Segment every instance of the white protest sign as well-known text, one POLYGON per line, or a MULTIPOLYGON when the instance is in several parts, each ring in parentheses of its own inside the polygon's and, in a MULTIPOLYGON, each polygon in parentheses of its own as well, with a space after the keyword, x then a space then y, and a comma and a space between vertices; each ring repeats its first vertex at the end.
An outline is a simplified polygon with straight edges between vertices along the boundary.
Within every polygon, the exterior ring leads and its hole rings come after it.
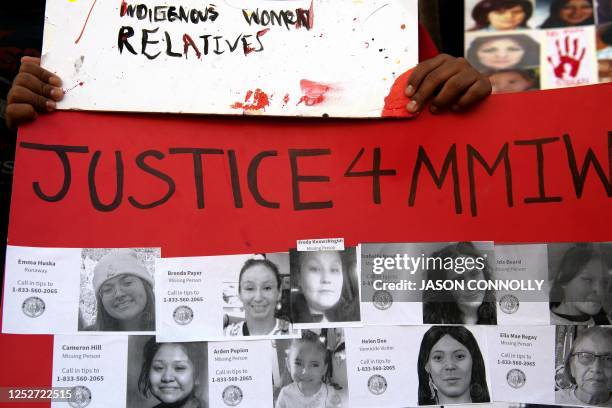
POLYGON ((418 0, 369 1, 335 0, 235 0, 211 3, 188 0, 169 2, 151 0, 102 2, 93 0, 63 2, 47 2, 42 62, 44 67, 58 74, 63 80, 66 96, 58 106, 62 109, 231 114, 257 114, 291 116, 380 117, 387 96, 395 80, 418 62, 418 0))

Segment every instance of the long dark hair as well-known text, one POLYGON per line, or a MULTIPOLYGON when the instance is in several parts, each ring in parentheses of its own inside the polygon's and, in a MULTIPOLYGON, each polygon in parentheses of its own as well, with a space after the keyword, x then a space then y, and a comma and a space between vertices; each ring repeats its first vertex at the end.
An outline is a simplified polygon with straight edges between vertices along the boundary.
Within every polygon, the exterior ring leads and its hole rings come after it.
POLYGON ((486 66, 481 63, 478 57, 478 51, 485 43, 496 40, 504 39, 508 39, 513 41, 523 48, 524 54, 521 60, 516 65, 506 68, 521 68, 538 67, 540 60, 540 44, 527 34, 501 34, 503 35, 482 36, 475 38, 471 43, 466 53, 466 57, 474 67, 476 69, 481 72, 484 72, 493 68, 486 66))
POLYGON ((506 10, 519 5, 525 13, 525 17, 519 27, 523 28, 527 28, 527 22, 531 17, 533 13, 533 4, 528 0, 482 0, 472 9, 472 17, 477 24, 471 30, 473 31, 487 28, 490 24, 488 17, 489 13, 493 11, 506 10))
POLYGON ((143 351, 143 360, 140 373, 138 380, 138 389, 145 398, 148 398, 151 393, 151 385, 149 375, 154 357, 162 346, 166 344, 175 345, 179 346, 185 352, 193 366, 194 372, 194 388, 193 395, 197 395, 199 391, 197 385, 202 362, 205 364, 202 348, 206 347, 206 343, 198 342, 172 343, 157 343, 154 336, 146 342, 143 351))
MULTIPOLYGON (((326 319, 331 322, 349 321, 360 320, 360 304, 358 283, 350 271, 355 268, 356 260, 356 253, 355 248, 347 248, 343 251, 339 251, 342 262, 343 284, 340 298, 336 305, 324 312, 326 319)), ((299 251, 290 251, 291 289, 291 312, 292 322, 297 323, 309 323, 316 322, 310 311, 307 301, 300 288, 301 272, 300 273, 301 257, 299 251)))
MULTIPOLYGON (((459 308, 452 292, 441 290, 425 290, 423 294, 423 321, 427 324, 465 324, 463 312, 459 308)), ((458 257, 467 256, 474 258, 484 257, 474 246, 471 242, 460 242, 455 244, 449 245, 431 255, 431 257, 444 259, 449 258, 457 259, 458 257)), ((496 324, 496 308, 494 294, 490 290, 486 290, 482 304, 478 308, 477 313, 478 319, 477 324, 496 324)), ((427 281, 440 282, 448 279, 446 269, 434 267, 427 271, 427 281)), ((488 262, 484 262, 483 274, 485 280, 490 280, 490 274, 488 262)))
POLYGON ((472 360, 472 365, 470 387, 470 395, 472 403, 479 403, 490 402, 490 398, 486 378, 486 370, 483 357, 476 340, 471 332, 463 326, 432 326, 424 335, 421 344, 418 358, 417 367, 419 380, 418 397, 419 405, 439 405, 437 395, 433 394, 429 384, 430 376, 425 367, 429 359, 432 348, 443 336, 448 335, 466 347, 470 353, 472 360))
MULTIPOLYGON (((574 25, 570 25, 564 21, 560 17, 560 10, 571 0, 553 0, 550 6, 550 12, 549 16, 539 28, 551 28, 564 27, 575 26, 594 25, 595 23, 594 16, 595 10, 593 10, 593 15, 589 18, 579 23, 574 25)), ((593 7, 593 0, 587 0, 591 5, 593 7)))
MULTIPOLYGON (((577 243, 566 251, 562 259, 558 270, 553 281, 550 293, 550 309, 559 306, 564 300, 564 291, 563 287, 581 273, 585 266, 594 259, 602 260, 601 255, 591 243, 577 243)), ((603 260, 602 267, 603 269, 603 260)))
MULTIPOLYGON (((141 331, 155 331, 155 296, 152 286, 146 281, 136 276, 143 283, 147 297, 147 302, 144 309, 139 317, 141 331)), ((96 299, 97 311, 96 320, 93 326, 86 330, 105 331, 122 331, 119 321, 108 314, 103 305, 99 291, 96 294, 96 299)))

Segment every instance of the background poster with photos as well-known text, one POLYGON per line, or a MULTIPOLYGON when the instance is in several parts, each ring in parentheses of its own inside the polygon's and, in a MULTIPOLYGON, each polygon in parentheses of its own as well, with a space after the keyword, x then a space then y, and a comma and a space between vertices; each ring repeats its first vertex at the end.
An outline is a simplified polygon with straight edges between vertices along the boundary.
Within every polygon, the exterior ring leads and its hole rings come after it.
POLYGON ((465 55, 472 65, 490 79, 495 93, 504 93, 543 89, 550 89, 608 82, 612 81, 612 1, 608 0, 465 0, 465 55))

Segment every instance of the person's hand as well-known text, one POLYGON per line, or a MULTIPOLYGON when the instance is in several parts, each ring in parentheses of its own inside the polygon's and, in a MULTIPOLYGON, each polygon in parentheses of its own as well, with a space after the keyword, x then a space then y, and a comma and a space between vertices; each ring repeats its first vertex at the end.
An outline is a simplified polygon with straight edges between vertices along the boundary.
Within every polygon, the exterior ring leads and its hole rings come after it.
POLYGON ((446 54, 441 54, 417 65, 409 79, 406 89, 406 95, 411 99, 406 108, 411 113, 416 113, 422 110, 428 100, 433 97, 430 107, 430 111, 435 114, 444 110, 462 111, 481 101, 491 94, 492 88, 489 80, 472 67, 465 58, 456 58, 446 54))
POLYGON ((55 111, 56 105, 56 101, 60 101, 63 97, 64 93, 60 87, 61 83, 60 78, 40 67, 40 59, 32 57, 23 57, 21 60, 21 67, 13 82, 7 97, 6 118, 6 123, 9 128, 14 128, 22 124, 36 119, 39 113, 55 111))

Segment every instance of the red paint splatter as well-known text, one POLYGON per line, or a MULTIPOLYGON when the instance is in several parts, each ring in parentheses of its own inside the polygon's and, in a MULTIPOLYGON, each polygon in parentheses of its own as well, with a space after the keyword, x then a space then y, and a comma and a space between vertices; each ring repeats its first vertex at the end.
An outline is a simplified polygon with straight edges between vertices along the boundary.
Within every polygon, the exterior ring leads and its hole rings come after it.
POLYGON ((87 16, 81 31, 78 37, 75 41, 75 44, 77 44, 80 40, 84 32, 91 14, 95 5, 97 0, 94 0, 87 15, 87 16))
POLYGON ((399 27, 403 30, 407 27, 405 26, 407 25, 403 24, 399 27))
POLYGON ((285 94, 285 96, 283 98, 283 106, 287 106, 286 105, 289 101, 290 97, 289 94, 285 94))
POLYGON ((246 94, 243 102, 236 102, 230 106, 234 109, 253 110, 257 110, 264 109, 270 105, 270 99, 268 95, 260 89, 258 87, 255 91, 249 90, 246 94))
POLYGON ((70 88, 63 89, 63 94, 66 94, 74 89, 78 86, 84 86, 84 82, 82 81, 80 82, 79 82, 70 88))
POLYGON ((302 79, 300 82, 300 87, 303 95, 300 99, 297 104, 298 105, 303 102, 307 106, 312 106, 320 103, 325 100, 325 95, 331 88, 331 86, 327 84, 315 82, 310 80, 302 79))
POLYGON ((393 84, 389 93, 385 98, 385 104, 382 112, 381 113, 381 117, 410 117, 414 116, 406 109, 406 105, 411 101, 405 93, 405 89, 409 78, 412 73, 413 69, 410 69, 398 77, 393 84))

